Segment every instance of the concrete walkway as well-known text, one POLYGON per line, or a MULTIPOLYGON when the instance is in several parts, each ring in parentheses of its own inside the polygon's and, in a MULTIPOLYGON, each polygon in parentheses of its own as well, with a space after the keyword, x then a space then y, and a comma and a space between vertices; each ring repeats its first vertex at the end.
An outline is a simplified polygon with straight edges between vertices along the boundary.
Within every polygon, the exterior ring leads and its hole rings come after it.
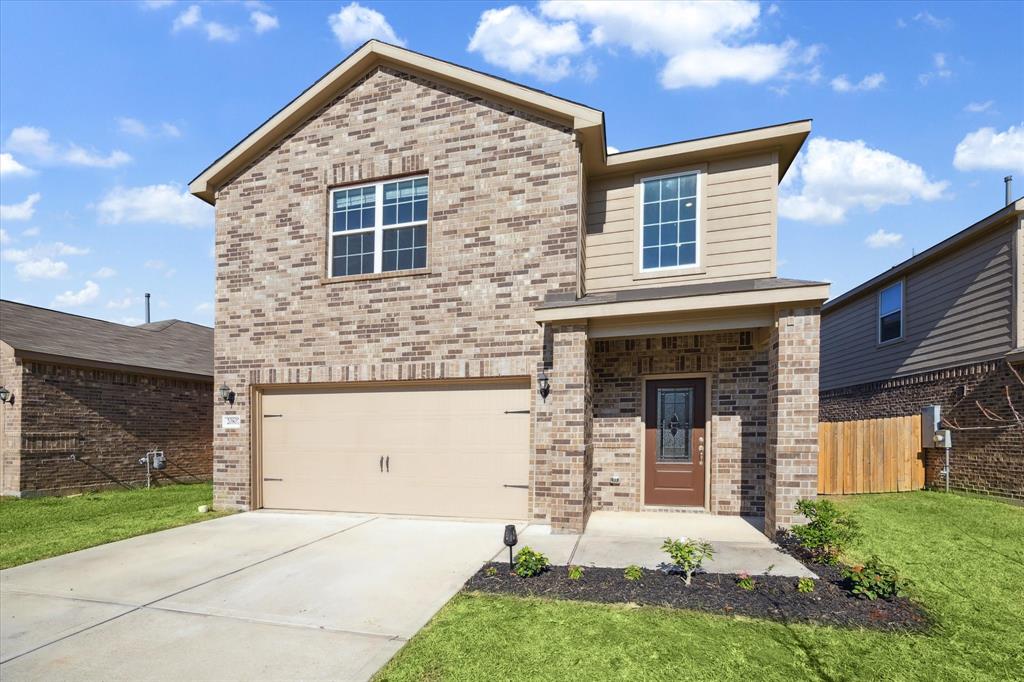
MULTIPOLYGON (((712 543, 714 556, 704 567, 707 572, 735 574, 744 571, 753 575, 765 573, 782 576, 817 577, 802 564, 783 552, 762 533, 757 520, 733 516, 718 516, 701 513, 641 512, 593 512, 583 535, 554 535, 544 526, 529 526, 520 535, 520 547, 527 545, 547 555, 553 564, 623 568, 632 564, 654 569, 665 563, 669 559, 660 547, 666 537, 701 539, 712 543)), ((494 560, 507 560, 507 552, 499 552, 494 560)))
POLYGON ((4 680, 209 680, 296 679, 367 680, 500 548, 503 524, 337 514, 298 514, 259 512, 231 516, 105 545, 0 572, 0 677, 4 680))

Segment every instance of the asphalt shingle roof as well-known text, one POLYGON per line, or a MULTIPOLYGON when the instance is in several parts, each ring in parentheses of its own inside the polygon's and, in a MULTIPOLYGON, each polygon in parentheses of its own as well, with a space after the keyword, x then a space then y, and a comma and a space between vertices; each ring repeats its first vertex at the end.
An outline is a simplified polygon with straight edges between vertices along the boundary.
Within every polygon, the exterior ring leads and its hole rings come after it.
POLYGON ((143 368, 199 375, 213 376, 213 328, 177 320, 165 320, 137 326, 129 326, 4 300, 0 300, 0 339, 18 351, 143 368))

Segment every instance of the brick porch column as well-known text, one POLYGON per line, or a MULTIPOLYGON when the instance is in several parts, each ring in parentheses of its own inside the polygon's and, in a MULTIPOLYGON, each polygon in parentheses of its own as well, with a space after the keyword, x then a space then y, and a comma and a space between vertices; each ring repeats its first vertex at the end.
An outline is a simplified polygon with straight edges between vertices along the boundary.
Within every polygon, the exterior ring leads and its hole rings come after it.
POLYGON ((804 521, 795 511, 795 504, 799 499, 816 497, 818 448, 819 326, 819 307, 778 309, 769 350, 769 381, 765 497, 765 534, 773 538, 777 530, 804 521))
POLYGON ((546 358, 537 369, 546 371, 550 382, 550 394, 545 402, 534 390, 535 420, 535 455, 532 471, 532 496, 531 515, 536 520, 546 520, 556 533, 582 533, 591 510, 592 449, 591 433, 592 421, 592 383, 590 375, 590 347, 586 324, 551 325, 545 334, 546 358))

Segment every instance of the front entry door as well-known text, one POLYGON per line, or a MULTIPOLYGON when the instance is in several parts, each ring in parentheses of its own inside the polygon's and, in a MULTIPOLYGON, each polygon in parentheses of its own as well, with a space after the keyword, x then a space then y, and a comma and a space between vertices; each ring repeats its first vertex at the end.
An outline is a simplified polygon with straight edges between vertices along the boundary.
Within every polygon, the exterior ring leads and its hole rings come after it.
POLYGON ((668 380, 650 380, 646 384, 645 415, 645 503, 655 505, 703 506, 705 497, 705 379, 672 379, 668 380))

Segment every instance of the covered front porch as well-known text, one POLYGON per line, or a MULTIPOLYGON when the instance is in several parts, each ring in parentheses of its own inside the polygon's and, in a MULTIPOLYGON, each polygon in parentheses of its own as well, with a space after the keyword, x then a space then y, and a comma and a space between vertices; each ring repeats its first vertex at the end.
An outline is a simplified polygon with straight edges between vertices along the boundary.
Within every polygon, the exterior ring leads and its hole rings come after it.
POLYGON ((531 507, 534 521, 547 520, 555 533, 580 533, 596 512, 688 512, 753 518, 767 537, 793 522, 796 500, 815 496, 817 476, 818 307, 827 293, 827 284, 774 279, 669 287, 545 303, 536 313, 545 330, 544 370, 550 385, 550 395, 537 403, 531 507))

